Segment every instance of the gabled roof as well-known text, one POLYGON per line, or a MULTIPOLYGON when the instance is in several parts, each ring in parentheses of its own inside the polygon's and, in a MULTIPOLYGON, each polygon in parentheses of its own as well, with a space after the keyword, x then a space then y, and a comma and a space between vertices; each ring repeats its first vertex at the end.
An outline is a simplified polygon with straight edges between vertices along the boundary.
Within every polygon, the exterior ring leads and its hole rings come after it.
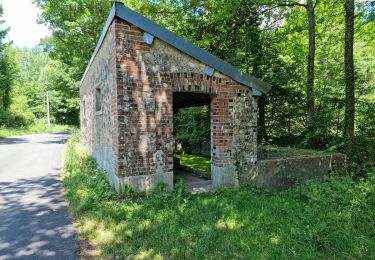
POLYGON ((99 40, 82 79, 83 80, 104 39, 107 31, 109 27, 116 17, 136 26, 144 31, 165 42, 171 45, 182 52, 190 56, 212 68, 232 78, 232 79, 260 92, 266 93, 271 89, 270 85, 250 75, 243 72, 225 61, 198 47, 186 40, 150 20, 120 3, 114 3, 99 40))

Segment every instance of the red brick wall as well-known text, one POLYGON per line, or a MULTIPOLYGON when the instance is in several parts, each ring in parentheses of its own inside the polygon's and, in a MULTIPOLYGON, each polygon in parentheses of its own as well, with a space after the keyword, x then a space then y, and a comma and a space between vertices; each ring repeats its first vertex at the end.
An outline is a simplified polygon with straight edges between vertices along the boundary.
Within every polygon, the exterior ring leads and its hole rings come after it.
POLYGON ((117 78, 119 137, 119 174, 124 176, 147 175, 157 173, 173 172, 173 150, 174 146, 173 135, 173 91, 206 93, 211 95, 212 155, 213 166, 222 167, 232 167, 235 160, 240 160, 240 164, 244 169, 256 161, 256 104, 250 89, 217 72, 213 77, 206 76, 203 71, 205 65, 190 60, 171 46, 163 45, 159 49, 141 42, 143 31, 136 27, 121 21, 116 21, 116 46, 117 78), (234 153, 238 158, 234 159, 234 153))

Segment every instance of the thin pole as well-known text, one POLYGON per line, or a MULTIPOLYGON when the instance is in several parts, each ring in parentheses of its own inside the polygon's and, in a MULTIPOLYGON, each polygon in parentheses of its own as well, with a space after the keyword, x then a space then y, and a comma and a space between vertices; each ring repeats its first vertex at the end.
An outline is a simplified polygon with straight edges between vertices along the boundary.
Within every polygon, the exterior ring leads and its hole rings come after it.
POLYGON ((47 90, 46 95, 46 101, 47 105, 46 103, 47 109, 47 118, 48 128, 50 128, 50 115, 49 100, 49 94, 47 90))

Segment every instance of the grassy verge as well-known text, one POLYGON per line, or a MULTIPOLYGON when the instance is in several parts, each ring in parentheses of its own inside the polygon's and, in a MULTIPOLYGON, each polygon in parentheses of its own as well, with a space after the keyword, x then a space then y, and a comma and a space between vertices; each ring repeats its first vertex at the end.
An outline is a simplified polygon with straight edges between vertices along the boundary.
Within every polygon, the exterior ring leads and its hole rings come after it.
POLYGON ((211 159, 208 157, 186 154, 176 154, 174 156, 180 159, 180 164, 189 168, 191 168, 203 173, 210 175, 211 173, 211 159))
POLYGON ((51 128, 48 128, 47 124, 40 122, 37 123, 28 127, 13 128, 1 127, 0 128, 0 138, 4 138, 8 137, 33 134, 42 133, 46 133, 50 132, 50 133, 66 131, 70 131, 74 129, 74 127, 66 125, 51 124, 51 128))
POLYGON ((237 189, 225 189, 212 193, 189 196, 180 184, 173 193, 162 192, 133 197, 120 197, 111 189, 105 176, 93 159, 79 148, 79 135, 73 135, 66 147, 64 186, 73 214, 79 225, 79 235, 81 240, 87 240, 96 247, 98 258, 109 259, 115 256, 132 258, 181 259, 221 259, 232 258, 255 259, 277 259, 281 258, 310 259, 370 259, 375 255, 375 169, 369 171, 369 176, 366 180, 354 181, 349 177, 341 178, 333 178, 323 183, 312 182, 287 192, 274 194, 248 186, 237 189))

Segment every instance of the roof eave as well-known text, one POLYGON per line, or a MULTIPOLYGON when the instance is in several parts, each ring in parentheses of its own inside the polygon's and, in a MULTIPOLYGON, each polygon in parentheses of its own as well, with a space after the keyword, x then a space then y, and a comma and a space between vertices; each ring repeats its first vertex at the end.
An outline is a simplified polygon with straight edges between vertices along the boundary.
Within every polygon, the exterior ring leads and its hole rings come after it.
POLYGON ((128 22, 136 26, 150 34, 171 45, 177 49, 224 74, 230 77, 234 80, 247 86, 263 93, 267 93, 271 88, 269 84, 258 79, 243 72, 225 61, 218 58, 205 50, 194 45, 188 41, 170 31, 155 23, 120 3, 115 2, 112 8, 110 14, 107 20, 97 45, 88 65, 82 78, 81 83, 85 77, 89 68, 97 53, 103 41, 107 31, 112 22, 116 18, 118 18, 128 22))

